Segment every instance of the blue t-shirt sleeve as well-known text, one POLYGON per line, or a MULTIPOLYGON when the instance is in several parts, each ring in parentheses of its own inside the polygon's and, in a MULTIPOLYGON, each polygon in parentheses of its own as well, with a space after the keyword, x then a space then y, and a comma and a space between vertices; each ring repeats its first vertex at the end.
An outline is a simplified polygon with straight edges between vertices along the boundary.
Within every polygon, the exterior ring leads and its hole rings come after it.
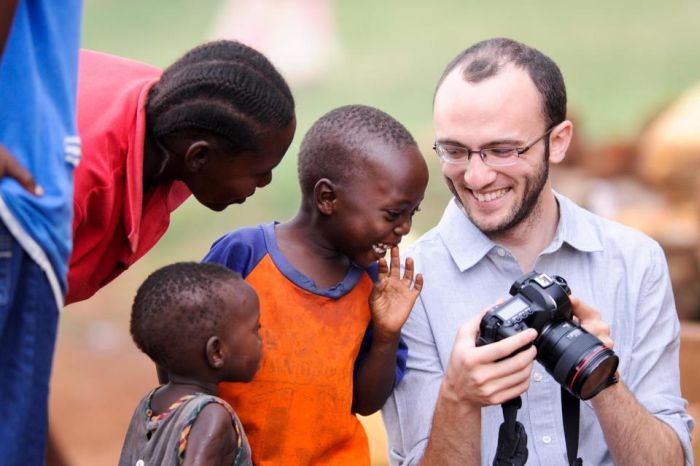
MULTIPOLYGON (((396 387, 405 375, 408 353, 408 347, 403 338, 401 336, 399 342, 396 357, 394 387, 396 387)), ((358 356, 355 361, 354 374, 356 376, 359 369, 366 359, 370 349, 372 340, 372 325, 370 324, 367 329, 363 338, 358 356)))
MULTIPOLYGON (((408 354, 408 347, 402 337, 400 337, 396 358, 394 387, 396 387, 403 377, 405 373, 408 354)), ((372 337, 372 326, 370 322, 363 338, 358 356, 355 361, 354 374, 356 376, 360 366, 363 364, 368 354, 371 347, 372 337)), ((376 262, 366 269, 366 271, 374 283, 378 280, 378 266, 376 262)))
POLYGON ((203 258, 202 262, 219 264, 241 274, 244 280, 265 255, 266 251, 264 234, 262 226, 243 228, 229 233, 215 241, 207 255, 203 258))

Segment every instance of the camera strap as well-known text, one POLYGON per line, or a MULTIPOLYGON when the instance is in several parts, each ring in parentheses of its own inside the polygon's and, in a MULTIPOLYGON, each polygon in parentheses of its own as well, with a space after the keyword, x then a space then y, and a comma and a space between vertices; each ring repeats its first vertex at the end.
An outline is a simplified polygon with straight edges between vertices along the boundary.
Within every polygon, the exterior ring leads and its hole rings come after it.
MULTIPOLYGON (((501 404, 504 420, 499 429, 497 450, 492 466, 523 466, 527 461, 529 454, 527 448, 527 435, 523 426, 517 419, 517 412, 522 406, 522 399, 518 397, 501 404)), ((582 459, 578 457, 580 406, 580 400, 569 393, 566 389, 561 387, 562 414, 568 462, 570 466, 583 466, 582 459)))
POLYGON ((527 435, 523 425, 517 421, 517 412, 523 404, 520 396, 506 402, 501 405, 503 413, 504 420, 499 429, 497 450, 493 462, 493 466, 524 466, 528 459, 527 440, 527 435))
POLYGON ((561 391, 562 416, 564 428, 566 446, 568 461, 571 466, 582 466, 582 459, 578 457, 579 429, 580 407, 580 400, 571 394, 562 386, 561 391))

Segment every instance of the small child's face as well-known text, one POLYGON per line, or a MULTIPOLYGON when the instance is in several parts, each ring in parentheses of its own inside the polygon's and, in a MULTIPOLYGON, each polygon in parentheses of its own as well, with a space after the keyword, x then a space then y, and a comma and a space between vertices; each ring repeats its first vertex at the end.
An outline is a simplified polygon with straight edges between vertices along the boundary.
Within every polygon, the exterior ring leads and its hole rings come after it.
POLYGON ((295 129, 295 121, 282 130, 275 130, 260 137, 261 141, 260 146, 257 150, 248 150, 234 154, 224 153, 217 149, 212 148, 209 155, 199 171, 191 176, 186 182, 196 199, 202 204, 215 211, 222 211, 229 205, 243 203, 249 197, 253 195, 257 188, 261 188, 269 184, 272 179, 272 170, 279 164, 292 141, 295 129))
POLYGON ((233 286, 227 287, 230 292, 224 294, 224 301, 229 317, 222 339, 225 350, 224 356, 225 373, 222 374, 222 380, 228 381, 245 382, 252 380, 259 367, 262 354, 262 343, 259 333, 260 326, 259 299, 254 290, 247 284, 239 279, 233 286))
POLYGON ((426 163, 416 147, 409 147, 402 150, 381 145, 372 149, 371 159, 375 162, 360 174, 354 175, 338 193, 337 207, 334 213, 333 226, 339 249, 359 266, 366 267, 385 255, 386 251, 400 242, 403 236, 410 232, 413 217, 423 199, 428 180, 428 171, 426 163))

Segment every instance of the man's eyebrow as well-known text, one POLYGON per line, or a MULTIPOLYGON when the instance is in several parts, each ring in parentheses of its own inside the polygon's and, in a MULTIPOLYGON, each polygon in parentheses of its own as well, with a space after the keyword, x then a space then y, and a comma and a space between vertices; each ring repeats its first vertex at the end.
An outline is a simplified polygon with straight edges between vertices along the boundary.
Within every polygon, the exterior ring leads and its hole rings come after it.
MULTIPOLYGON (((507 145, 517 147, 521 146, 525 144, 523 141, 512 139, 502 139, 491 141, 481 146, 481 148, 485 148, 502 145, 507 145)), ((469 147, 460 142, 449 138, 443 139, 436 139, 436 143, 443 145, 458 146, 456 147, 467 148, 469 147)))

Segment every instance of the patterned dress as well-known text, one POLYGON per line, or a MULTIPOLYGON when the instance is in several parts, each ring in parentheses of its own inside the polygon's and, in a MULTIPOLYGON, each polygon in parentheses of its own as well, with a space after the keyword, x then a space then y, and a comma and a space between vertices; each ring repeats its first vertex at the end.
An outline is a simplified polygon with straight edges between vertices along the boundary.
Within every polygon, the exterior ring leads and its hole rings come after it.
POLYGON ((230 413, 237 440, 237 452, 232 466, 252 466, 250 447, 240 422, 230 405, 220 398, 210 395, 199 393, 184 396, 170 406, 168 410, 155 416, 150 408, 153 395, 158 389, 157 387, 141 400, 134 413, 127 432, 118 466, 173 466, 182 464, 184 460, 190 431, 197 417, 204 407, 211 403, 216 403, 222 406, 230 413))

